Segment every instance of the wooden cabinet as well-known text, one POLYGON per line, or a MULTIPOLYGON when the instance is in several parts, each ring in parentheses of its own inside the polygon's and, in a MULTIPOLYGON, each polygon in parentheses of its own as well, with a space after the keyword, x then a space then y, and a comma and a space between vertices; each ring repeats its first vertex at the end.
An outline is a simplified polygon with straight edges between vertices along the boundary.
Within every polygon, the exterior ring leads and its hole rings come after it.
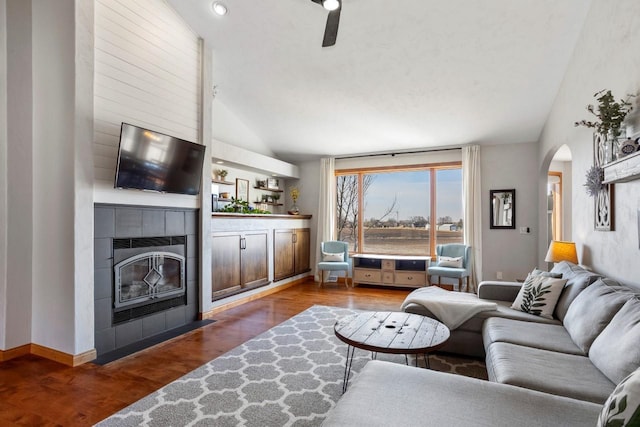
POLYGON ((250 288, 261 286, 269 283, 268 268, 268 233, 265 229, 256 231, 236 232, 224 232, 214 233, 212 237, 212 297, 215 299, 250 288))
POLYGON ((274 282, 282 279, 310 271, 310 228, 301 228, 299 229, 274 229, 274 282))
POLYGON ((354 283, 359 283, 377 285, 405 287, 420 287, 428 285, 426 272, 429 265, 430 257, 357 254, 353 256, 353 267, 354 283))

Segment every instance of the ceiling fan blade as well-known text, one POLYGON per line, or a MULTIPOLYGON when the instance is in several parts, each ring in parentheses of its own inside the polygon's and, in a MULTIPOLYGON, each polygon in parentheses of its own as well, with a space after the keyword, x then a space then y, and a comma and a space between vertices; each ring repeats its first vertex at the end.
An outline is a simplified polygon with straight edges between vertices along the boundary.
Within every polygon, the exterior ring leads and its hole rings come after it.
POLYGON ((311 0, 312 2, 322 5, 323 0, 311 0))
POLYGON ((340 3, 340 7, 333 11, 329 12, 325 29, 324 37, 322 47, 334 46, 336 42, 339 23, 341 10, 341 1, 340 3))

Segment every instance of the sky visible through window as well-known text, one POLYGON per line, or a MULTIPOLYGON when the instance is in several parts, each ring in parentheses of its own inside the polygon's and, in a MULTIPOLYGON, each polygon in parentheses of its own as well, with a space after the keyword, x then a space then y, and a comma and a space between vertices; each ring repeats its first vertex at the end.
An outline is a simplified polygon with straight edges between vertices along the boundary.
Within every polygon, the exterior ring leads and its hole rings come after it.
MULTIPOLYGON (((412 217, 421 216, 425 218, 429 217, 430 209, 429 203, 430 185, 430 175, 428 171, 404 171, 400 172, 377 173, 373 174, 374 179, 366 194, 365 201, 365 221, 373 218, 379 219, 388 212, 396 197, 396 203, 392 213, 384 219, 406 220, 412 217)), ((453 220, 458 221, 462 216, 462 173, 461 169, 444 169, 437 171, 437 213, 438 217, 450 216, 453 220)))

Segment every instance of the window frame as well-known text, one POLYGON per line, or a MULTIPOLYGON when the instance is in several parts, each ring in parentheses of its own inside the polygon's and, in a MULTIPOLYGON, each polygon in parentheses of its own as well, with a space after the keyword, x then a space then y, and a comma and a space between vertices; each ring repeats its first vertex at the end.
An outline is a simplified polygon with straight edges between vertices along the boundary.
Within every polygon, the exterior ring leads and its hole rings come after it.
MULTIPOLYGON (((431 222, 434 222, 437 217, 437 186, 436 175, 438 170, 457 169, 462 169, 462 161, 450 161, 448 162, 442 162, 396 166, 389 166, 354 168, 336 169, 334 173, 337 181, 338 176, 351 175, 356 175, 358 186, 358 212, 363 213, 358 215, 357 232, 357 251, 350 251, 350 254, 370 254, 364 251, 364 195, 362 191, 364 175, 374 173, 398 172, 427 171, 430 173, 430 208, 429 217, 431 222)), ((437 233, 430 232, 429 235, 429 251, 433 259, 435 256, 435 250, 437 233)), ((337 209, 332 214, 337 221, 337 209)))

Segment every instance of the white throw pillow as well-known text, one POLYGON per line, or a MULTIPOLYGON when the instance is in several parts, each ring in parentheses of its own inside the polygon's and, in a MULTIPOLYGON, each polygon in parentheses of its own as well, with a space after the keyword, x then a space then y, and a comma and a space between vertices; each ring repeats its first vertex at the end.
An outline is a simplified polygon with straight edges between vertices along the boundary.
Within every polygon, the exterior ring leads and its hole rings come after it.
POLYGON ((322 252, 324 262, 344 262, 344 253, 334 253, 322 252))
POLYGON ((640 367, 632 373, 617 385, 615 389, 604 404, 597 423, 597 427, 615 426, 626 427, 638 426, 640 422, 640 367))
POLYGON ((439 257, 438 258, 438 264, 436 264, 440 267, 445 267, 462 268, 462 257, 453 257, 441 256, 439 257))
POLYGON ((553 313, 558 300, 567 280, 543 276, 544 275, 529 275, 520 290, 511 308, 535 315, 550 319, 553 319, 553 313))

